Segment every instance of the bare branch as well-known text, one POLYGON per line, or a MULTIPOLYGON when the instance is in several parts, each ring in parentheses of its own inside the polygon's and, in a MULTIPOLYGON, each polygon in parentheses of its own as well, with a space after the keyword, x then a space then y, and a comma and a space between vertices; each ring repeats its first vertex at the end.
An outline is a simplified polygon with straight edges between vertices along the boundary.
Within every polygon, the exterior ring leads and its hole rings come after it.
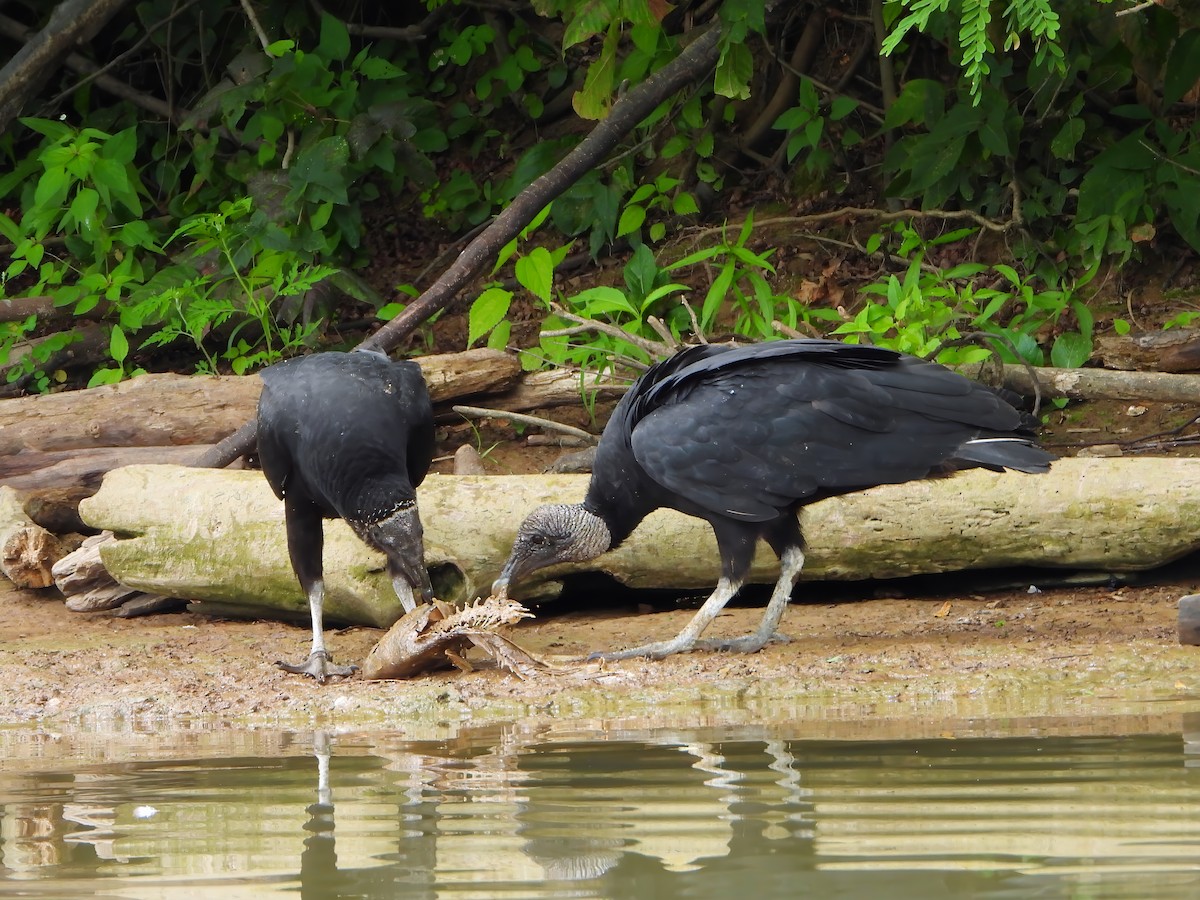
POLYGON ((479 417, 500 418, 522 424, 559 432, 585 440, 590 445, 594 445, 598 440, 597 436, 579 428, 540 417, 497 409, 482 408, 470 406, 455 405, 451 408, 456 412, 466 417, 479 417))

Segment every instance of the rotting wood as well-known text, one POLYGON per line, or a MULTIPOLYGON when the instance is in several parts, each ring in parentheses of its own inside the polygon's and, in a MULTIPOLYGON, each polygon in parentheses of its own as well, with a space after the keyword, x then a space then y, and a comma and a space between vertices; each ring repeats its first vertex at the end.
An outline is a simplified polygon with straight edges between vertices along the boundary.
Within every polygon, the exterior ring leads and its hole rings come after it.
POLYGON ((1094 360, 1098 360, 1108 369, 1145 371, 1150 370, 1175 373, 1200 371, 1200 329, 1169 329, 1161 331, 1122 335, 1098 335, 1095 339, 1094 360))
MULTIPOLYGON (((949 478, 890 485, 813 504, 801 513, 809 548, 805 579, 868 579, 978 568, 1031 566, 1120 572, 1155 567, 1200 548, 1200 459, 1062 459, 1045 476, 972 471, 949 478)), ((137 466, 114 471, 97 495, 80 505, 86 522, 128 535, 101 548, 106 567, 125 584, 149 591, 240 605, 261 615, 300 616, 307 607, 288 563, 281 505, 258 474, 164 466, 137 466)), ((479 478, 431 475, 418 491, 427 555, 439 599, 455 601, 485 593, 507 555, 518 524, 536 504, 580 501, 588 483, 584 476, 490 476, 479 478)), ((666 509, 651 515, 620 549, 584 565, 556 568, 518 588, 516 598, 555 593, 565 571, 599 571, 633 587, 710 590, 718 577, 719 561, 709 525, 666 509)), ((401 612, 387 578, 383 557, 366 548, 341 521, 326 522, 327 609, 331 620, 389 625, 401 612)), ((749 580, 769 584, 777 575, 777 561, 761 546, 749 580)))
POLYGON ((40 589, 53 585, 52 566, 69 552, 69 547, 55 535, 32 522, 26 514, 22 496, 10 486, 0 486, 0 571, 19 588, 40 589))

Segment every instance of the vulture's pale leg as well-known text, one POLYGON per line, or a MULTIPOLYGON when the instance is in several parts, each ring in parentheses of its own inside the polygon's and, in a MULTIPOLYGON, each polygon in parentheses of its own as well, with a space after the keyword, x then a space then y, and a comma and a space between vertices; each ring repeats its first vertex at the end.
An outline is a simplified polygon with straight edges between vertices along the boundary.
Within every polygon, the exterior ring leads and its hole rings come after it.
POLYGON ((754 632, 741 638, 727 639, 713 639, 696 643, 696 649, 749 653, 757 652, 771 640, 784 641, 790 640, 785 636, 776 632, 790 599, 791 593, 800 574, 805 560, 803 552, 799 547, 788 547, 781 556, 781 571, 759 628, 754 632))
POLYGON ((322 683, 330 676, 347 677, 359 670, 357 666, 342 666, 333 664, 331 656, 325 646, 323 632, 323 599, 324 593, 323 580, 317 579, 310 587, 308 595, 312 625, 312 649, 305 662, 298 664, 291 664, 281 661, 275 662, 278 667, 289 673, 307 675, 322 683))
POLYGON ((699 637, 741 587, 741 581, 735 582, 723 577, 719 581, 714 591, 686 626, 673 639, 652 643, 621 651, 593 654, 589 659, 620 660, 638 657, 660 659, 678 652, 685 652, 695 648, 699 637))

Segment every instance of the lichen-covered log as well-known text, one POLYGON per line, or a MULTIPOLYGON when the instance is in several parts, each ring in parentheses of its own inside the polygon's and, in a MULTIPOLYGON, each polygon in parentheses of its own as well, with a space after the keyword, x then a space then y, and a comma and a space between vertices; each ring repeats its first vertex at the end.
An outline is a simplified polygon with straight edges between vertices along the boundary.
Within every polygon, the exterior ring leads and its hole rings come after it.
MULTIPOLYGON (((1021 565, 1124 571, 1155 567, 1200 547, 1200 459, 1063 459, 1045 476, 967 472, 950 478, 884 487, 815 504, 802 512, 809 548, 805 578, 858 579, 1021 565)), ((229 472, 168 466, 134 466, 110 472, 98 494, 81 504, 82 517, 94 527, 112 529, 120 538, 102 549, 105 566, 124 584, 157 593, 218 601, 303 617, 307 608, 287 560, 282 507, 256 471, 229 472)), ((431 476, 418 491, 427 552, 439 598, 454 601, 484 593, 505 559, 518 523, 538 503, 579 501, 585 490, 586 476, 431 476)), ((706 523, 665 509, 651 515, 620 549, 579 568, 607 573, 634 587, 710 588, 719 574, 715 542, 706 523)), ((369 550, 339 521, 326 523, 327 615, 337 621, 389 626, 402 612, 385 575, 383 557, 369 550)), ((776 578, 775 559, 761 547, 750 578, 767 584, 776 578)), ((552 592, 558 570, 514 593, 552 592)))

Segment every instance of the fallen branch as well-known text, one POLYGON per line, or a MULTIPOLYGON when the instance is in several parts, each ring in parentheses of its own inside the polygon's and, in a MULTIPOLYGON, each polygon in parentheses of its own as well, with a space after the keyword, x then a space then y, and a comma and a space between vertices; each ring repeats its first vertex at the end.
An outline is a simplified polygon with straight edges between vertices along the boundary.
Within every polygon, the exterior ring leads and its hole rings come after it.
POLYGON ((579 438, 589 444, 595 444, 598 440, 598 436, 573 426, 540 417, 522 414, 503 410, 456 405, 452 409, 461 415, 479 417, 501 418, 518 423, 548 430, 553 430, 579 438))

